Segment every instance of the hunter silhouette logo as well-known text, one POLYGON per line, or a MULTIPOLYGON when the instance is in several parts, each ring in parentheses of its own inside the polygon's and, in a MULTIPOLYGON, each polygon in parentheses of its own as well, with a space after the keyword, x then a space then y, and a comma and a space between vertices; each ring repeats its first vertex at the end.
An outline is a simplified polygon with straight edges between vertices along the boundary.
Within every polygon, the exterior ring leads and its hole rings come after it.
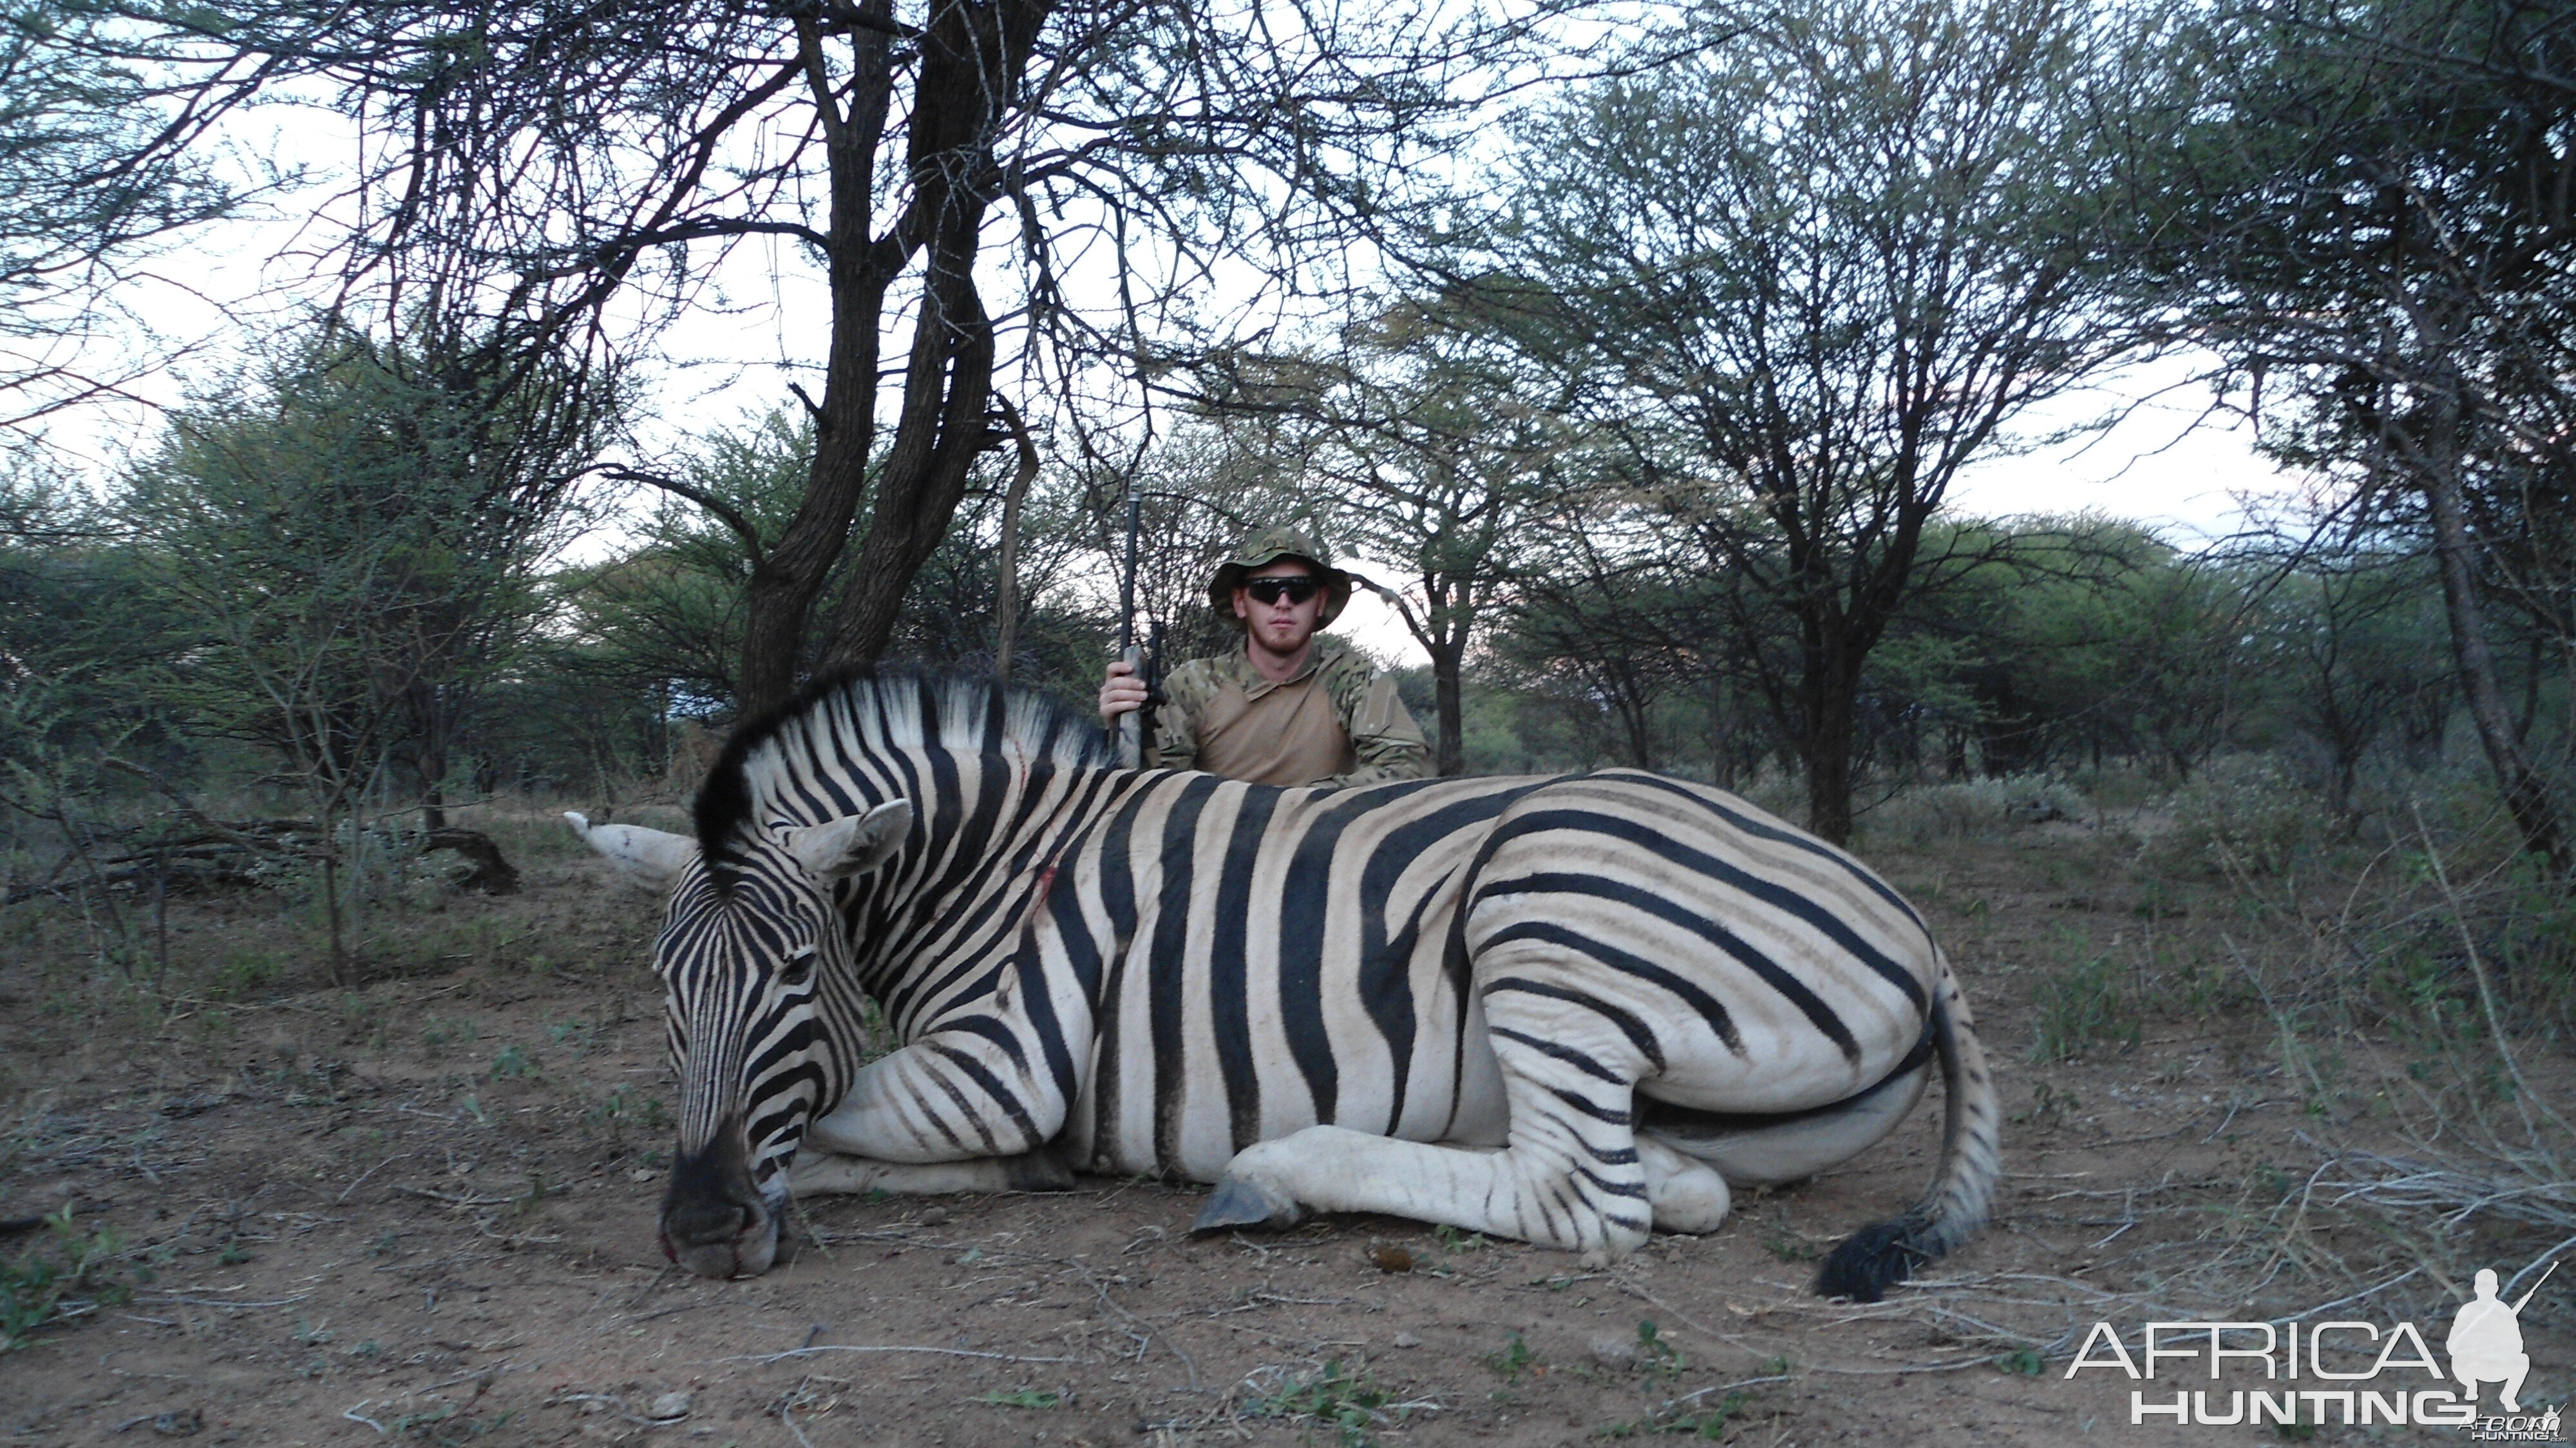
POLYGON ((2476 1272, 2473 1297, 2459 1309, 2445 1343, 2452 1362, 2453 1376, 2465 1386, 2474 1402, 2485 1382, 2501 1384, 2500 1403, 2506 1413, 2520 1413, 2518 1396, 2531 1365, 2522 1343, 2518 1314, 2554 1273, 2557 1264, 2553 1261, 2533 1288, 2509 1306, 2499 1298, 2497 1272, 2488 1268, 2476 1272))

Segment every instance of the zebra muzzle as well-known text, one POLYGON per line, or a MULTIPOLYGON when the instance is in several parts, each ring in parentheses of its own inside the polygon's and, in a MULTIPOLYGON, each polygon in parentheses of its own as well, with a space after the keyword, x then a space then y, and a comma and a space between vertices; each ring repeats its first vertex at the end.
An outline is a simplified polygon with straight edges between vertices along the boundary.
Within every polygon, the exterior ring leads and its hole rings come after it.
POLYGON ((727 1120, 702 1149, 678 1153, 660 1214, 659 1235, 666 1258, 698 1275, 719 1278, 759 1275, 773 1265, 778 1243, 778 1217, 769 1208, 749 1169, 747 1148, 739 1121, 727 1120))

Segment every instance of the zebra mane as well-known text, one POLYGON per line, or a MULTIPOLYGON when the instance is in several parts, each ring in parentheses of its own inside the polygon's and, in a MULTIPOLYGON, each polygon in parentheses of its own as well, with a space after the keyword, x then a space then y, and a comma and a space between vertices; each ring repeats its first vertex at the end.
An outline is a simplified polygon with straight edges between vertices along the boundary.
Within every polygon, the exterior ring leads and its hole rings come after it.
POLYGON ((756 819, 764 782, 781 770, 780 756, 821 744, 826 756, 853 743, 863 750, 936 749, 1015 756, 1069 767, 1113 765, 1117 762, 1100 726, 1040 692, 999 686, 987 677, 862 667, 815 677, 791 702, 743 724, 732 733, 696 796, 692 814, 701 851, 719 888, 729 890, 740 855, 737 844, 756 819))

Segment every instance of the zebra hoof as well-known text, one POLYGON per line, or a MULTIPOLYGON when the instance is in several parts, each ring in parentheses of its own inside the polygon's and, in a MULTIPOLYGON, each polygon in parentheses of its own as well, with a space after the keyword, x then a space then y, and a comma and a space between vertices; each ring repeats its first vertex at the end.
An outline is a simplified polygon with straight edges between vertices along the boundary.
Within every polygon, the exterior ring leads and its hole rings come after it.
POLYGON ((1191 1229, 1194 1234, 1248 1226, 1280 1231, 1294 1226, 1302 1219, 1303 1213, 1296 1203, 1255 1184, 1230 1177, 1217 1183, 1191 1229))

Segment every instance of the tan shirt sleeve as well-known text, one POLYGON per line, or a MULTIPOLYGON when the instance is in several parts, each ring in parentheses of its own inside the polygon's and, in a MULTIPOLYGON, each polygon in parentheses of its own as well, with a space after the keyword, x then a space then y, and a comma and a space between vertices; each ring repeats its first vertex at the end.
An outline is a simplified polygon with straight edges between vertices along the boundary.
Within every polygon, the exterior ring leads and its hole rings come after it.
POLYGON ((1144 748, 1143 767, 1182 770, 1199 769, 1198 716, 1213 695, 1217 681, 1206 660, 1191 660, 1164 677, 1162 688, 1165 701, 1156 711, 1144 748))
POLYGON ((1401 699, 1393 676, 1381 672, 1374 675, 1356 698, 1345 722, 1355 761, 1350 772, 1318 783, 1353 786, 1432 777, 1432 764, 1426 739, 1401 699))

